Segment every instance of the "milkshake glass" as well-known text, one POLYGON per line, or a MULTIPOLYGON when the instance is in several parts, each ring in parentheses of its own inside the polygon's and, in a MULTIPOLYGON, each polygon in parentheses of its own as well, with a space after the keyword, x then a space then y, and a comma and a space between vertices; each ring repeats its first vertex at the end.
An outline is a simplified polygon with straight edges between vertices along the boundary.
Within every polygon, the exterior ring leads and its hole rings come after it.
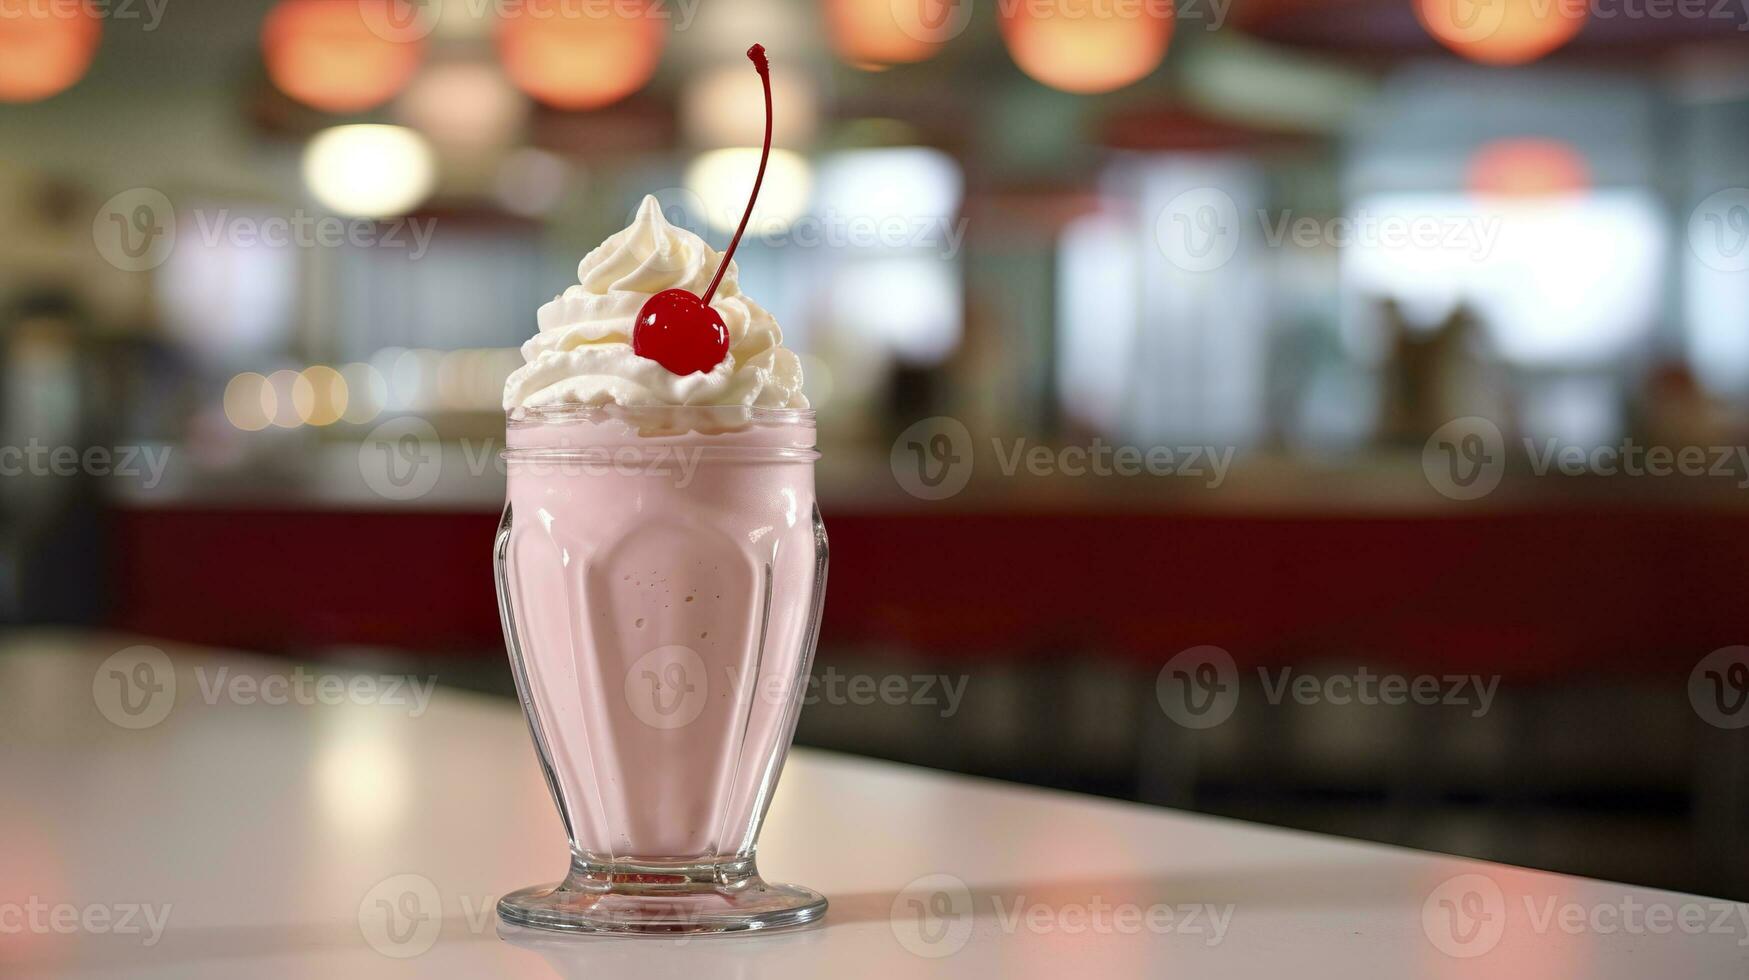
POLYGON ((756 839, 793 735, 816 638, 827 569, 827 545, 814 494, 815 431, 812 411, 739 407, 572 407, 512 411, 507 425, 507 501, 494 547, 497 590, 508 652, 537 753, 570 840, 570 868, 562 883, 513 892, 499 902, 499 915, 516 925, 569 931, 668 935, 778 928, 803 924, 824 914, 826 899, 805 888, 765 883, 755 867, 756 839))

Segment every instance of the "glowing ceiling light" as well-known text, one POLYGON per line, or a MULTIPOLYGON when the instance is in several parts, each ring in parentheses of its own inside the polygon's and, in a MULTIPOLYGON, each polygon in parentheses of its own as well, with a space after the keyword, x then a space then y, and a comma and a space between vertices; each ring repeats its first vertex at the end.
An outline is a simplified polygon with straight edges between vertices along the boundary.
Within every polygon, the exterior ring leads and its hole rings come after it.
POLYGON ((1415 11, 1424 28, 1440 43, 1470 60, 1493 65, 1514 65, 1527 63, 1542 57, 1570 41, 1584 25, 1588 16, 1584 5, 1533 0, 1416 0, 1415 11))
POLYGON ((384 7, 402 0, 355 0, 346 3, 333 0, 282 0, 269 15, 263 27, 261 41, 268 74, 276 87, 295 100, 328 112, 358 112, 383 104, 401 90, 413 76, 424 52, 422 39, 407 40, 372 28, 367 20, 366 6, 384 7))
POLYGON ((427 199, 436 183, 436 164, 430 145, 414 131, 401 127, 381 125, 351 125, 330 128, 315 135, 303 154, 303 176, 310 191, 322 204, 342 214, 376 218, 405 214, 427 199))
POLYGON ((824 158, 819 171, 817 210, 848 226, 875 227, 897 220, 909 225, 907 237, 923 238, 938 231, 946 233, 945 223, 959 211, 963 194, 964 174, 957 160, 942 151, 926 147, 889 147, 843 151, 824 158))
POLYGON ((506 145, 513 141, 527 114, 528 104, 524 96, 508 83, 494 64, 475 62, 451 62, 430 66, 416 77, 396 105, 398 117, 443 146, 480 151, 506 145))
MULTIPOLYGON (((742 62, 700 73, 688 83, 680 101, 681 129, 688 142, 699 148, 755 145, 762 142, 765 121, 761 78, 742 62)), ((797 72, 773 65, 771 74, 774 105, 784 107, 774 117, 773 142, 777 146, 803 147, 812 139, 817 115, 815 88, 811 80, 797 72)))
MULTIPOLYGON (((710 151, 697 156, 688 167, 683 182, 686 189, 706 204, 706 219, 717 231, 733 231, 739 222, 756 175, 761 151, 753 147, 736 147, 710 151)), ((810 165, 805 158, 791 151, 772 149, 762 189, 749 224, 749 236, 780 232, 804 213, 811 195, 812 178, 810 165)))
POLYGON ((554 154, 533 148, 522 148, 510 154, 500 163, 494 181, 494 192, 499 203, 511 213, 527 217, 538 217, 549 213, 561 200, 572 177, 572 167, 562 158, 554 154))
POLYGON ((258 431, 267 427, 277 411, 277 397, 267 378, 255 372, 246 372, 237 375, 228 381, 223 398, 224 413, 232 425, 243 431, 258 431))
POLYGON ((963 0, 827 0, 825 13, 831 44, 838 55, 855 66, 869 70, 881 70, 894 64, 913 63, 933 57, 945 42, 961 33, 969 21, 972 4, 963 0))
POLYGON ((66 90, 84 76, 92 61, 103 31, 100 19, 84 4, 23 3, 14 5, 0 4, 0 102, 21 103, 40 101, 66 90))
POLYGON ((508 76, 519 88, 543 103, 561 110, 587 110, 609 105, 637 91, 647 83, 657 67, 667 34, 666 11, 651 0, 621 0, 612 4, 564 6, 517 5, 506 10, 498 26, 498 49, 508 76))
POLYGON ((366 423, 376 418, 385 406, 388 396, 387 383, 379 370, 370 364, 354 362, 341 370, 348 396, 341 415, 344 420, 351 423, 366 423))
POLYGON ((272 393, 273 410, 268 418, 271 423, 282 428, 296 428, 304 422, 299 416, 295 394, 295 389, 301 376, 298 372, 286 368, 274 372, 266 378, 266 385, 272 393))
POLYGON ((1469 159, 1466 183, 1473 194, 1520 197, 1547 196, 1584 192, 1591 185, 1589 168, 1584 157, 1573 147, 1559 140, 1532 138, 1496 140, 1483 146, 1469 159))
POLYGON ((1112 5, 1096 0, 1058 0, 1052 5, 1018 4, 1001 12, 1000 27, 1011 57, 1026 74, 1045 85, 1076 94, 1097 94, 1121 88, 1148 76, 1164 58, 1175 25, 1169 4, 1158 10, 1152 4, 1112 5))
POLYGON ((326 426, 339 420, 345 412, 349 396, 346 380, 339 371, 325 365, 314 365, 299 373, 292 386, 291 396, 295 412, 301 422, 316 426, 326 426))

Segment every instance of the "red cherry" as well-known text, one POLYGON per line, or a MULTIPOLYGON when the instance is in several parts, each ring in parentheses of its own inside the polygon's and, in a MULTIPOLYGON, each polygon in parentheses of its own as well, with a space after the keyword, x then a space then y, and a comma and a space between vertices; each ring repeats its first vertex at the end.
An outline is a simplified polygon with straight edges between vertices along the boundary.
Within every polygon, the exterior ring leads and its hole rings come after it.
POLYGON ((633 331, 633 350, 636 355, 654 360, 676 375, 709 371, 724 360, 729 351, 729 338, 725 323, 709 304, 745 231, 763 180, 771 148, 773 115, 768 59, 762 45, 754 44, 747 52, 763 82, 766 116, 763 151, 752 192, 741 222, 722 258, 714 276, 702 298, 680 288, 666 289, 651 296, 638 312, 633 331))
POLYGON ((729 334, 720 315, 696 296, 684 289, 674 288, 656 293, 647 300, 638 314, 633 334, 633 351, 639 356, 655 360, 672 373, 678 375, 710 371, 728 355, 730 345, 729 334))

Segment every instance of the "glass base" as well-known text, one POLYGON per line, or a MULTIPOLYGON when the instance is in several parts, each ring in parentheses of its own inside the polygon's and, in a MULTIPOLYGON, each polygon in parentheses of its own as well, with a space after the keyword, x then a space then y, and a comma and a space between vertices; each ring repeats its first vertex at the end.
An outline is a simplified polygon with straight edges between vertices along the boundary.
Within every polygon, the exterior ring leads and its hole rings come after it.
POLYGON ((821 919, 828 905, 821 894, 798 886, 764 882, 750 860, 727 865, 661 865, 576 863, 567 879, 559 884, 521 889, 498 900, 499 918, 518 927, 570 933, 671 937, 796 928, 821 919))

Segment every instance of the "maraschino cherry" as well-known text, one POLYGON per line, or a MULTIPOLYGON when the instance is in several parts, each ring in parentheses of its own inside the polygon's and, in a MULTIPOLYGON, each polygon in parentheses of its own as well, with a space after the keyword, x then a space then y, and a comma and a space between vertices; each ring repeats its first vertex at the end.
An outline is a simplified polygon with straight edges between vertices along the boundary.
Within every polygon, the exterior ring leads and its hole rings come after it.
POLYGON ((762 45, 754 44, 747 52, 763 82, 766 116, 762 156, 745 213, 702 299, 682 288, 667 289, 650 296, 637 315, 632 338, 634 353, 662 364, 669 372, 678 375, 709 371, 722 362, 730 350, 730 337, 721 316, 709 305, 747 226, 764 177, 772 140, 772 100, 768 58, 762 45))

